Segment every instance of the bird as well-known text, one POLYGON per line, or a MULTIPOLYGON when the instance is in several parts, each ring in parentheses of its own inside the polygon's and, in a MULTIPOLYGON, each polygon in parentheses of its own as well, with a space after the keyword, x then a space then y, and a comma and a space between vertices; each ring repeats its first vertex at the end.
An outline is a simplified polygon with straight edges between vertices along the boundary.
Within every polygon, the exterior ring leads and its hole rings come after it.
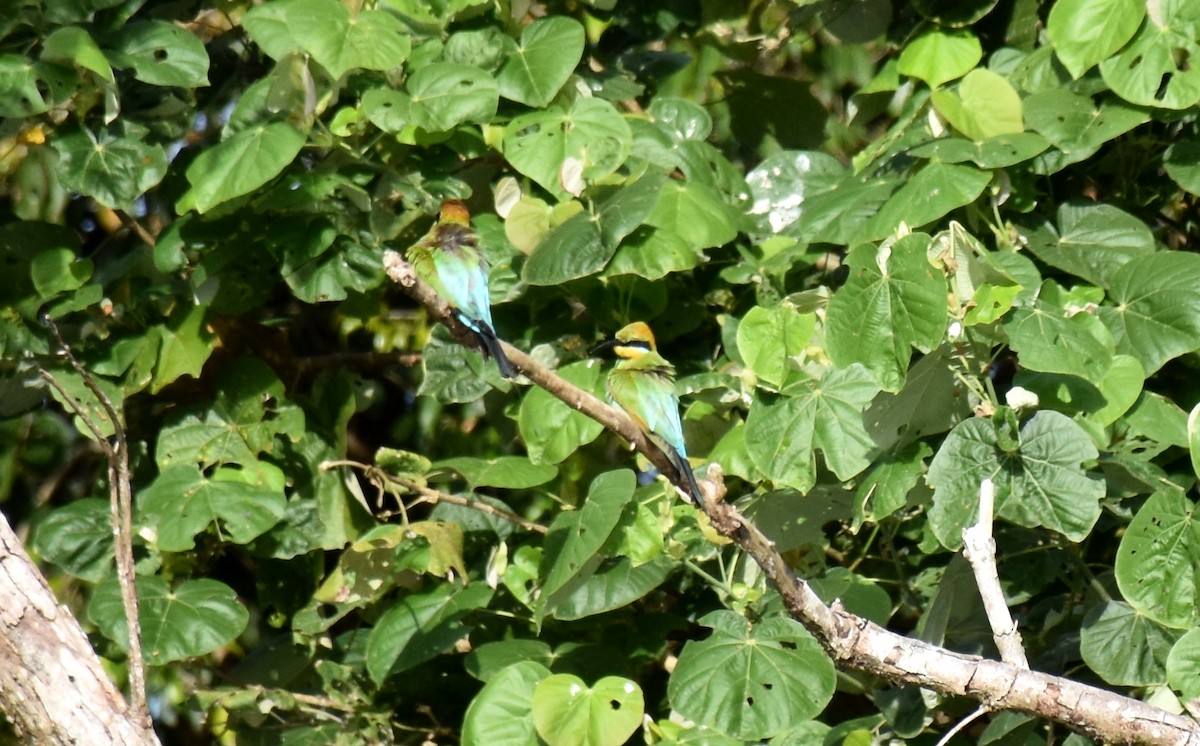
POLYGON ((478 237, 470 225, 470 213, 464 202, 458 199, 446 199, 441 203, 438 220, 421 240, 408 249, 407 257, 417 276, 428 284, 451 305, 458 319, 477 336, 485 356, 494 358, 502 376, 509 379, 516 378, 516 372, 503 350, 492 321, 488 283, 487 265, 479 249, 478 237))
POLYGON ((679 412, 679 401, 674 389, 675 368, 658 353, 654 336, 649 326, 637 320, 618 331, 614 337, 596 346, 592 351, 593 356, 610 349, 619 359, 607 377, 608 397, 630 416, 634 423, 662 449, 676 469, 687 481, 691 497, 698 503, 702 503, 703 496, 688 461, 679 412))

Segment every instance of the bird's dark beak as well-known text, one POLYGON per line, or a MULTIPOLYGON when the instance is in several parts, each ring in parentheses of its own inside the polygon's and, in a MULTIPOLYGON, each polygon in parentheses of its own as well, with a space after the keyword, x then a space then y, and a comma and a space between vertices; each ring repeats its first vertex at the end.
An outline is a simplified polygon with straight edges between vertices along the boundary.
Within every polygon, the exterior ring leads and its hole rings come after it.
POLYGON ((601 357, 619 344, 615 338, 611 338, 603 341, 592 348, 589 353, 589 357, 601 357))

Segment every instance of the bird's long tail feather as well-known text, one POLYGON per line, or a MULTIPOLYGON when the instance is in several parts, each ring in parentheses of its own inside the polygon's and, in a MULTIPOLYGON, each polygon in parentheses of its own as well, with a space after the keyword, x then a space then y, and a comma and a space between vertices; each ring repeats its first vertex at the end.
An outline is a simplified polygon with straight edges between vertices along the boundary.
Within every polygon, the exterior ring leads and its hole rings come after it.
POLYGON ((666 452, 672 463, 687 482, 688 489, 695 504, 702 507, 704 504, 704 494, 700 488, 690 465, 687 460, 674 448, 667 444, 666 452))
POLYGON ((493 330, 486 323, 477 322, 480 329, 478 334, 486 355, 495 359, 501 375, 507 379, 515 379, 517 374, 511 363, 505 354, 499 339, 493 330))

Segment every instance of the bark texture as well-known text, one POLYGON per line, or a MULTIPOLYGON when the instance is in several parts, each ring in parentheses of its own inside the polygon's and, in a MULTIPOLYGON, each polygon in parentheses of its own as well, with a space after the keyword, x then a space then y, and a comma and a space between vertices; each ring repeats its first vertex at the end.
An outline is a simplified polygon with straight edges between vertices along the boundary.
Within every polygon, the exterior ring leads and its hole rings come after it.
POLYGON ((137 724, 119 690, 107 676, 77 621, 58 601, 12 531, 5 517, 0 513, 0 710, 22 742, 32 744, 85 746, 89 744, 158 745, 152 730, 137 724))

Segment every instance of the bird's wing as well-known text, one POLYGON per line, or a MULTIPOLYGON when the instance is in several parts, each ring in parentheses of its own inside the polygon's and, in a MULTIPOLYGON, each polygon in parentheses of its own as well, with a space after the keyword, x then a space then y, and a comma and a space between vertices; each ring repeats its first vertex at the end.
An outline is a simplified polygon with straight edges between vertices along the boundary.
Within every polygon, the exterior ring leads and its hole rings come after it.
POLYGON ((686 454, 678 402, 671 379, 653 369, 615 370, 609 380, 610 396, 645 429, 662 438, 686 460, 686 454))
POLYGON ((487 273, 486 267, 477 251, 473 248, 459 244, 446 248, 438 248, 431 254, 445 291, 444 297, 470 319, 482 321, 490 328, 494 328, 491 315, 487 273))

